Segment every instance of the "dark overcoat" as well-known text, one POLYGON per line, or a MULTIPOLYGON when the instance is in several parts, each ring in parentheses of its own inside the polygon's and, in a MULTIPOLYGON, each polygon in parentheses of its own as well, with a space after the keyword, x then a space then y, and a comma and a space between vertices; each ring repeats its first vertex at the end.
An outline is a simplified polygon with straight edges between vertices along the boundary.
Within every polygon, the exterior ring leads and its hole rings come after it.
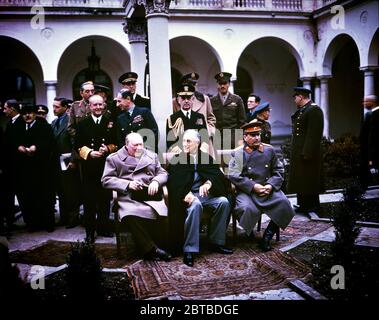
MULTIPOLYGON (((169 234, 171 239, 172 249, 172 253, 178 253, 182 251, 184 236, 184 225, 187 205, 184 201, 185 197, 191 190, 194 180, 195 167, 188 154, 183 152, 176 155, 172 158, 168 167, 169 176, 167 185, 168 189, 169 209, 169 234)), ((202 179, 211 181, 212 185, 210 189, 210 195, 216 197, 223 196, 227 197, 227 181, 220 169, 218 165, 213 163, 213 158, 206 153, 200 152, 197 159, 197 171, 202 179)))
POLYGON ((319 193, 323 191, 321 139, 322 141, 324 122, 323 111, 315 104, 310 101, 306 105, 299 109, 291 116, 292 120, 292 137, 288 191, 303 194, 310 194, 319 193))
POLYGON ((373 109, 371 116, 371 123, 369 131, 368 144, 368 155, 369 161, 372 161, 373 165, 375 168, 379 168, 379 107, 377 107, 373 109))
POLYGON ((286 196, 281 190, 283 179, 282 175, 283 169, 283 165, 278 159, 272 146, 270 145, 262 144, 259 148, 250 153, 241 148, 232 153, 232 157, 229 163, 229 171, 228 178, 237 187, 236 211, 242 213, 240 221, 241 226, 249 233, 253 230, 249 229, 254 226, 259 215, 255 215, 250 217, 244 217, 244 208, 249 207, 254 207, 261 213, 265 213, 279 226, 283 229, 288 225, 294 216, 294 212, 292 206, 286 196), (269 184, 274 188, 271 194, 264 196, 260 196, 252 191, 255 184, 259 184, 264 185, 269 184))

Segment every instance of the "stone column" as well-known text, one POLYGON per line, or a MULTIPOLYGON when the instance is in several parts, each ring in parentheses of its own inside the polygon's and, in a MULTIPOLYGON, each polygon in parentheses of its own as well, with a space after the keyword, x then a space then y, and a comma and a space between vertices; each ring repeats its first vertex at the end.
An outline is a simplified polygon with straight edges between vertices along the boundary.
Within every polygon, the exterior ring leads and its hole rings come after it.
POLYGON ((363 67, 359 69, 364 72, 364 96, 370 95, 374 95, 375 94, 374 81, 374 70, 378 68, 379 67, 366 66, 368 67, 363 67))
POLYGON ((144 95, 148 95, 145 91, 144 85, 145 81, 145 68, 147 63, 145 50, 147 41, 147 28, 146 19, 142 18, 130 18, 126 20, 124 28, 124 32, 128 34, 129 41, 131 50, 131 71, 136 72, 138 75, 137 93, 144 95))
POLYGON ((237 77, 233 76, 232 76, 230 80, 229 92, 233 93, 234 95, 234 85, 237 80, 237 77))
MULTIPOLYGON (((310 90, 312 89, 311 85, 312 81, 312 78, 310 77, 304 77, 299 79, 303 82, 303 87, 304 87, 310 90)), ((311 97, 314 101, 314 97, 312 96, 311 97)))
POLYGON ((160 135, 159 148, 160 152, 165 151, 165 137, 166 139, 165 124, 166 119, 172 112, 172 99, 171 76, 170 50, 169 45, 168 24, 170 0, 141 0, 145 4, 147 22, 149 57, 150 87, 151 109, 159 127, 160 135))
POLYGON ((320 106, 320 100, 321 96, 320 83, 318 79, 315 80, 314 93, 314 102, 318 105, 320 106))
POLYGON ((48 122, 51 123, 51 121, 55 118, 53 110, 53 103, 54 99, 56 96, 56 90, 57 82, 55 81, 45 81, 47 98, 47 107, 49 108, 49 112, 47 118, 48 122))
POLYGON ((332 78, 329 76, 321 76, 317 78, 320 80, 321 87, 320 85, 320 106, 323 111, 324 115, 324 136, 328 138, 329 136, 330 138, 329 125, 329 94, 328 90, 329 90, 328 86, 328 82, 329 78, 332 78))

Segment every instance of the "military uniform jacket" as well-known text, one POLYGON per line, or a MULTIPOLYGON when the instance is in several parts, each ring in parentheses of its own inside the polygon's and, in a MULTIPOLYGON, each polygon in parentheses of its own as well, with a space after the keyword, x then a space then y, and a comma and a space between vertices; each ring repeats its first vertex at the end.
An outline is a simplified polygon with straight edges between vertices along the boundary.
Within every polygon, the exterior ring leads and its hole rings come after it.
MULTIPOLYGON (((197 91, 195 91, 194 95, 195 97, 192 108, 192 112, 193 111, 203 114, 204 117, 207 121, 207 127, 209 136, 212 137, 215 135, 216 123, 216 118, 213 112, 212 106, 209 97, 197 91)), ((181 110, 180 106, 177 102, 176 98, 174 98, 173 101, 173 111, 174 113, 181 110)))
MULTIPOLYGON (((118 144, 120 148, 125 145, 125 139, 126 135, 132 132, 137 132, 142 129, 149 129, 153 132, 154 136, 154 145, 148 143, 145 147, 156 150, 157 145, 158 141, 158 127, 153 115, 148 109, 136 106, 135 106, 131 116, 129 116, 129 112, 125 111, 119 115, 117 119, 118 129, 118 144)), ((147 140, 152 141, 153 137, 152 137, 147 140)))
POLYGON ((106 155, 100 158, 90 158, 89 153, 93 150, 98 151, 102 144, 106 145, 111 153, 117 150, 116 144, 117 140, 116 134, 116 130, 112 121, 104 114, 99 124, 96 124, 91 116, 86 118, 79 122, 75 139, 75 149, 78 150, 80 156, 83 172, 83 178, 84 182, 100 182, 104 167, 106 155))
POLYGON ((271 126, 269 122, 265 120, 257 118, 261 123, 262 121, 261 130, 261 142, 266 144, 270 144, 271 140, 271 126))
MULTIPOLYGON (((176 112, 169 117, 166 121, 166 145, 167 149, 171 148, 172 146, 177 145, 181 137, 185 130, 192 129, 199 130, 204 129, 201 133, 207 133, 206 121, 203 114, 197 112, 191 111, 191 115, 189 119, 185 116, 181 110, 176 112)), ((207 134, 207 136, 201 140, 206 142, 209 139, 207 134)))
POLYGON ((308 194, 318 193, 323 190, 322 167, 321 141, 323 134, 324 119, 322 110, 315 104, 310 101, 291 116, 292 120, 292 136, 289 181, 288 186, 289 192, 308 194))
POLYGON ((134 104, 137 106, 147 108, 149 110, 151 110, 151 105, 150 98, 142 96, 137 93, 134 99, 134 104))
POLYGON ((161 166, 157 154, 146 150, 139 159, 130 156, 124 146, 121 149, 107 158, 102 179, 102 184, 104 188, 117 191, 117 196, 119 208, 119 213, 120 219, 126 216, 131 215, 148 219, 156 219, 157 215, 162 216, 167 216, 168 210, 163 199, 160 201, 147 201, 139 202, 132 199, 128 187, 130 181, 137 180, 141 181, 148 186, 153 181, 157 181, 160 187, 166 184, 168 176, 166 171, 161 166))
POLYGON ((229 92, 224 105, 221 99, 219 93, 210 99, 213 111, 215 115, 216 119, 216 129, 239 129, 242 125, 246 123, 246 117, 244 104, 242 99, 240 96, 230 93, 229 92))
POLYGON ((4 133, 4 144, 6 152, 2 156, 8 155, 4 159, 4 168, 6 172, 10 173, 15 164, 15 160, 19 153, 18 154, 17 148, 21 143, 20 138, 25 129, 25 122, 22 116, 20 114, 12 124, 12 120, 8 122, 4 133))
POLYGON ((248 203, 244 204, 243 201, 252 201, 255 206, 270 217, 275 223, 283 229, 289 224, 295 214, 289 201, 285 195, 281 190, 283 179, 282 174, 284 170, 282 164, 278 159, 272 146, 265 144, 261 144, 258 149, 246 151, 245 147, 241 147, 232 153, 232 157, 229 163, 229 168, 228 179, 236 186, 237 192, 237 199, 239 196, 241 200, 236 202, 242 207, 250 204, 248 203), (273 188, 272 194, 261 196, 252 192, 255 184, 259 184, 263 185, 270 184, 273 188), (251 198, 246 199, 245 195, 247 195, 251 198))
POLYGON ((77 129, 78 123, 86 117, 90 115, 91 111, 89 107, 89 103, 88 103, 83 100, 79 100, 81 101, 74 101, 70 109, 69 118, 68 129, 67 129, 71 137, 74 137, 77 129))

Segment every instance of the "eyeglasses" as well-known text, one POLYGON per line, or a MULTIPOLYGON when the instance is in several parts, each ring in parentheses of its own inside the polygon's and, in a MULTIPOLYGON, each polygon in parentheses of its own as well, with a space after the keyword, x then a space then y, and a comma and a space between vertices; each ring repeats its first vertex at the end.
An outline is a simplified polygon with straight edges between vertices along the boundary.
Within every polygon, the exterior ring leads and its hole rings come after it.
POLYGON ((190 100, 191 99, 193 95, 179 95, 180 98, 184 100, 190 100))
POLYGON ((136 81, 127 81, 122 83, 125 85, 132 85, 136 84, 136 81))

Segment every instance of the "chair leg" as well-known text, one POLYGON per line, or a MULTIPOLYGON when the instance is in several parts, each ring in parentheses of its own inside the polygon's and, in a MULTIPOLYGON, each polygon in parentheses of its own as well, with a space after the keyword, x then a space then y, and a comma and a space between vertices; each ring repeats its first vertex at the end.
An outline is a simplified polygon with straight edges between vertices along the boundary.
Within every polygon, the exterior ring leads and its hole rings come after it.
POLYGON ((236 219, 237 220, 234 214, 232 212, 232 226, 233 236, 232 240, 234 245, 236 243, 237 233, 237 223, 236 219))
POLYGON ((261 230, 261 223, 262 217, 260 217, 257 224, 257 231, 260 232, 261 230))

